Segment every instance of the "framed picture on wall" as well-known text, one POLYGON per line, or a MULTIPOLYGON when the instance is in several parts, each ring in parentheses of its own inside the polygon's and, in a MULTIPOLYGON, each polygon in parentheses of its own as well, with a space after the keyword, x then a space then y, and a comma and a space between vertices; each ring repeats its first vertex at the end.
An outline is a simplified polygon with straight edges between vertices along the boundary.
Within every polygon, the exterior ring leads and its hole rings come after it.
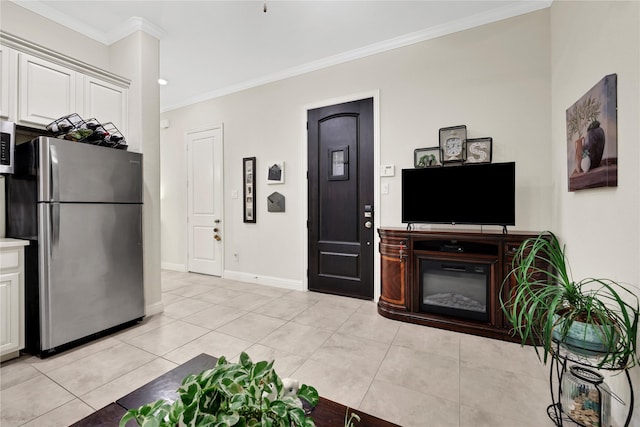
POLYGON ((566 111, 567 162, 568 178, 568 190, 572 192, 585 189, 601 187, 618 187, 618 171, 617 88, 617 74, 610 74, 605 76, 572 105, 566 111))
POLYGON ((246 158, 243 158, 243 222, 248 223, 256 223, 256 210, 255 187, 255 181, 256 159, 255 157, 250 157, 246 158))
POLYGON ((478 138, 466 139, 464 144, 465 146, 465 151, 466 155, 465 164, 478 163, 491 163, 492 159, 492 137, 485 137, 483 138, 478 138))

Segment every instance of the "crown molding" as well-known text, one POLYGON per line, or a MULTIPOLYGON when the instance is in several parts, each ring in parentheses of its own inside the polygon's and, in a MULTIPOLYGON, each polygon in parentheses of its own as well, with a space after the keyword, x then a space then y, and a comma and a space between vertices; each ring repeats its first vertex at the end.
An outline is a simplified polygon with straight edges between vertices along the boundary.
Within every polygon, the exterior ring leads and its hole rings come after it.
POLYGON ((255 79, 228 86, 187 98, 180 102, 165 106, 161 106, 161 113, 184 107, 270 83, 315 71, 391 50, 407 46, 483 25, 500 21, 524 14, 548 8, 554 0, 536 0, 511 4, 486 12, 394 38, 343 53, 335 55, 255 79))
POLYGON ((93 26, 82 21, 71 17, 51 7, 44 2, 39 0, 27 1, 21 1, 9 0, 17 5, 33 12, 70 29, 108 46, 124 38, 137 31, 143 31, 160 40, 164 35, 164 31, 158 26, 141 17, 131 17, 106 34, 104 32, 96 30, 93 26))
POLYGON ((12 2, 21 7, 52 21, 75 31, 101 43, 108 45, 106 35, 102 32, 97 30, 88 23, 80 21, 65 14, 49 6, 43 1, 23 1, 9 0, 12 2))
POLYGON ((144 32, 160 40, 164 37, 164 30, 158 26, 143 18, 139 17, 131 17, 126 21, 117 27, 106 35, 107 44, 110 45, 138 31, 144 32))

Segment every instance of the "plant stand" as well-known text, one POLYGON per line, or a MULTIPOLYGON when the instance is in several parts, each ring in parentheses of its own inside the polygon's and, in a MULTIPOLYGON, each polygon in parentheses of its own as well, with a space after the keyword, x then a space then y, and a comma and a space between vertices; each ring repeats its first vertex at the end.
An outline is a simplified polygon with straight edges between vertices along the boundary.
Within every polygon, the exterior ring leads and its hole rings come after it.
MULTIPOLYGON (((550 365, 550 375, 549 379, 552 404, 548 406, 547 411, 549 417, 558 427, 569 426, 588 426, 570 417, 568 408, 562 408, 562 394, 563 380, 569 369, 569 364, 590 368, 595 370, 616 371, 624 371, 629 385, 630 395, 629 402, 627 403, 629 408, 624 427, 628 427, 631 421, 634 407, 634 393, 630 375, 628 369, 617 366, 605 365, 599 368, 594 358, 577 354, 563 347, 559 342, 554 340, 555 348, 552 354, 552 359, 550 365)), ((609 427, 609 425, 604 426, 602 421, 603 410, 599 414, 598 426, 605 427, 609 427)), ((603 392, 598 388, 599 401, 603 402, 603 392)), ((624 404, 614 393, 610 393, 612 397, 624 404)))

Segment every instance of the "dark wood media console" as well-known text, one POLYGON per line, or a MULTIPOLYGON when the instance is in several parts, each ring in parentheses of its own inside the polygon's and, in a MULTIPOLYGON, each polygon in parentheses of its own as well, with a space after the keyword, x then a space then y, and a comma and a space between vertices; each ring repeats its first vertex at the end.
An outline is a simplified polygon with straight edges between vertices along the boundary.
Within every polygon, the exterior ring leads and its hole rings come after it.
MULTIPOLYGON (((501 291, 507 296, 511 290, 512 284, 508 283, 503 289, 502 284, 511 269, 514 254, 525 239, 539 235, 538 233, 518 232, 514 234, 488 233, 469 231, 408 230, 400 228, 379 228, 381 264, 381 294, 378 304, 378 313, 392 319, 514 342, 520 341, 509 334, 510 328, 501 310, 499 295, 501 291), (486 283, 486 300, 483 306, 484 312, 482 320, 456 315, 428 312, 425 308, 421 276, 430 277, 420 270, 434 263, 440 263, 445 266, 443 270, 457 270, 458 266, 471 266, 471 273, 475 269, 483 275, 478 281, 470 274, 464 273, 477 283, 486 283)), ((440 288, 455 279, 455 272, 453 278, 445 277, 444 284, 437 284, 440 288)))

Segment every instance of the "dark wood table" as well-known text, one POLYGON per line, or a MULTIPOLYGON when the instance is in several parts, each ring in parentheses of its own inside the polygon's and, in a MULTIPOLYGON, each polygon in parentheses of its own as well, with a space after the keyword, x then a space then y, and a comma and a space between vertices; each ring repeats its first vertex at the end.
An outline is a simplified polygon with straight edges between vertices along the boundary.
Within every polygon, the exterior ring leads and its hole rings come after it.
MULTIPOLYGON (((137 408, 143 405, 161 399, 173 401, 178 397, 176 392, 185 376, 192 374, 197 374, 207 369, 211 369, 216 365, 217 358, 203 353, 128 394, 72 425, 74 427, 107 427, 118 426, 120 420, 128 409, 137 408)), ((317 427, 339 427, 344 425, 346 411, 355 412, 361 417, 361 421, 356 423, 356 427, 400 427, 397 425, 379 418, 345 406, 336 402, 320 397, 318 405, 312 409, 311 416, 317 427)), ((138 425, 134 421, 130 421, 126 427, 134 427, 138 425)))

